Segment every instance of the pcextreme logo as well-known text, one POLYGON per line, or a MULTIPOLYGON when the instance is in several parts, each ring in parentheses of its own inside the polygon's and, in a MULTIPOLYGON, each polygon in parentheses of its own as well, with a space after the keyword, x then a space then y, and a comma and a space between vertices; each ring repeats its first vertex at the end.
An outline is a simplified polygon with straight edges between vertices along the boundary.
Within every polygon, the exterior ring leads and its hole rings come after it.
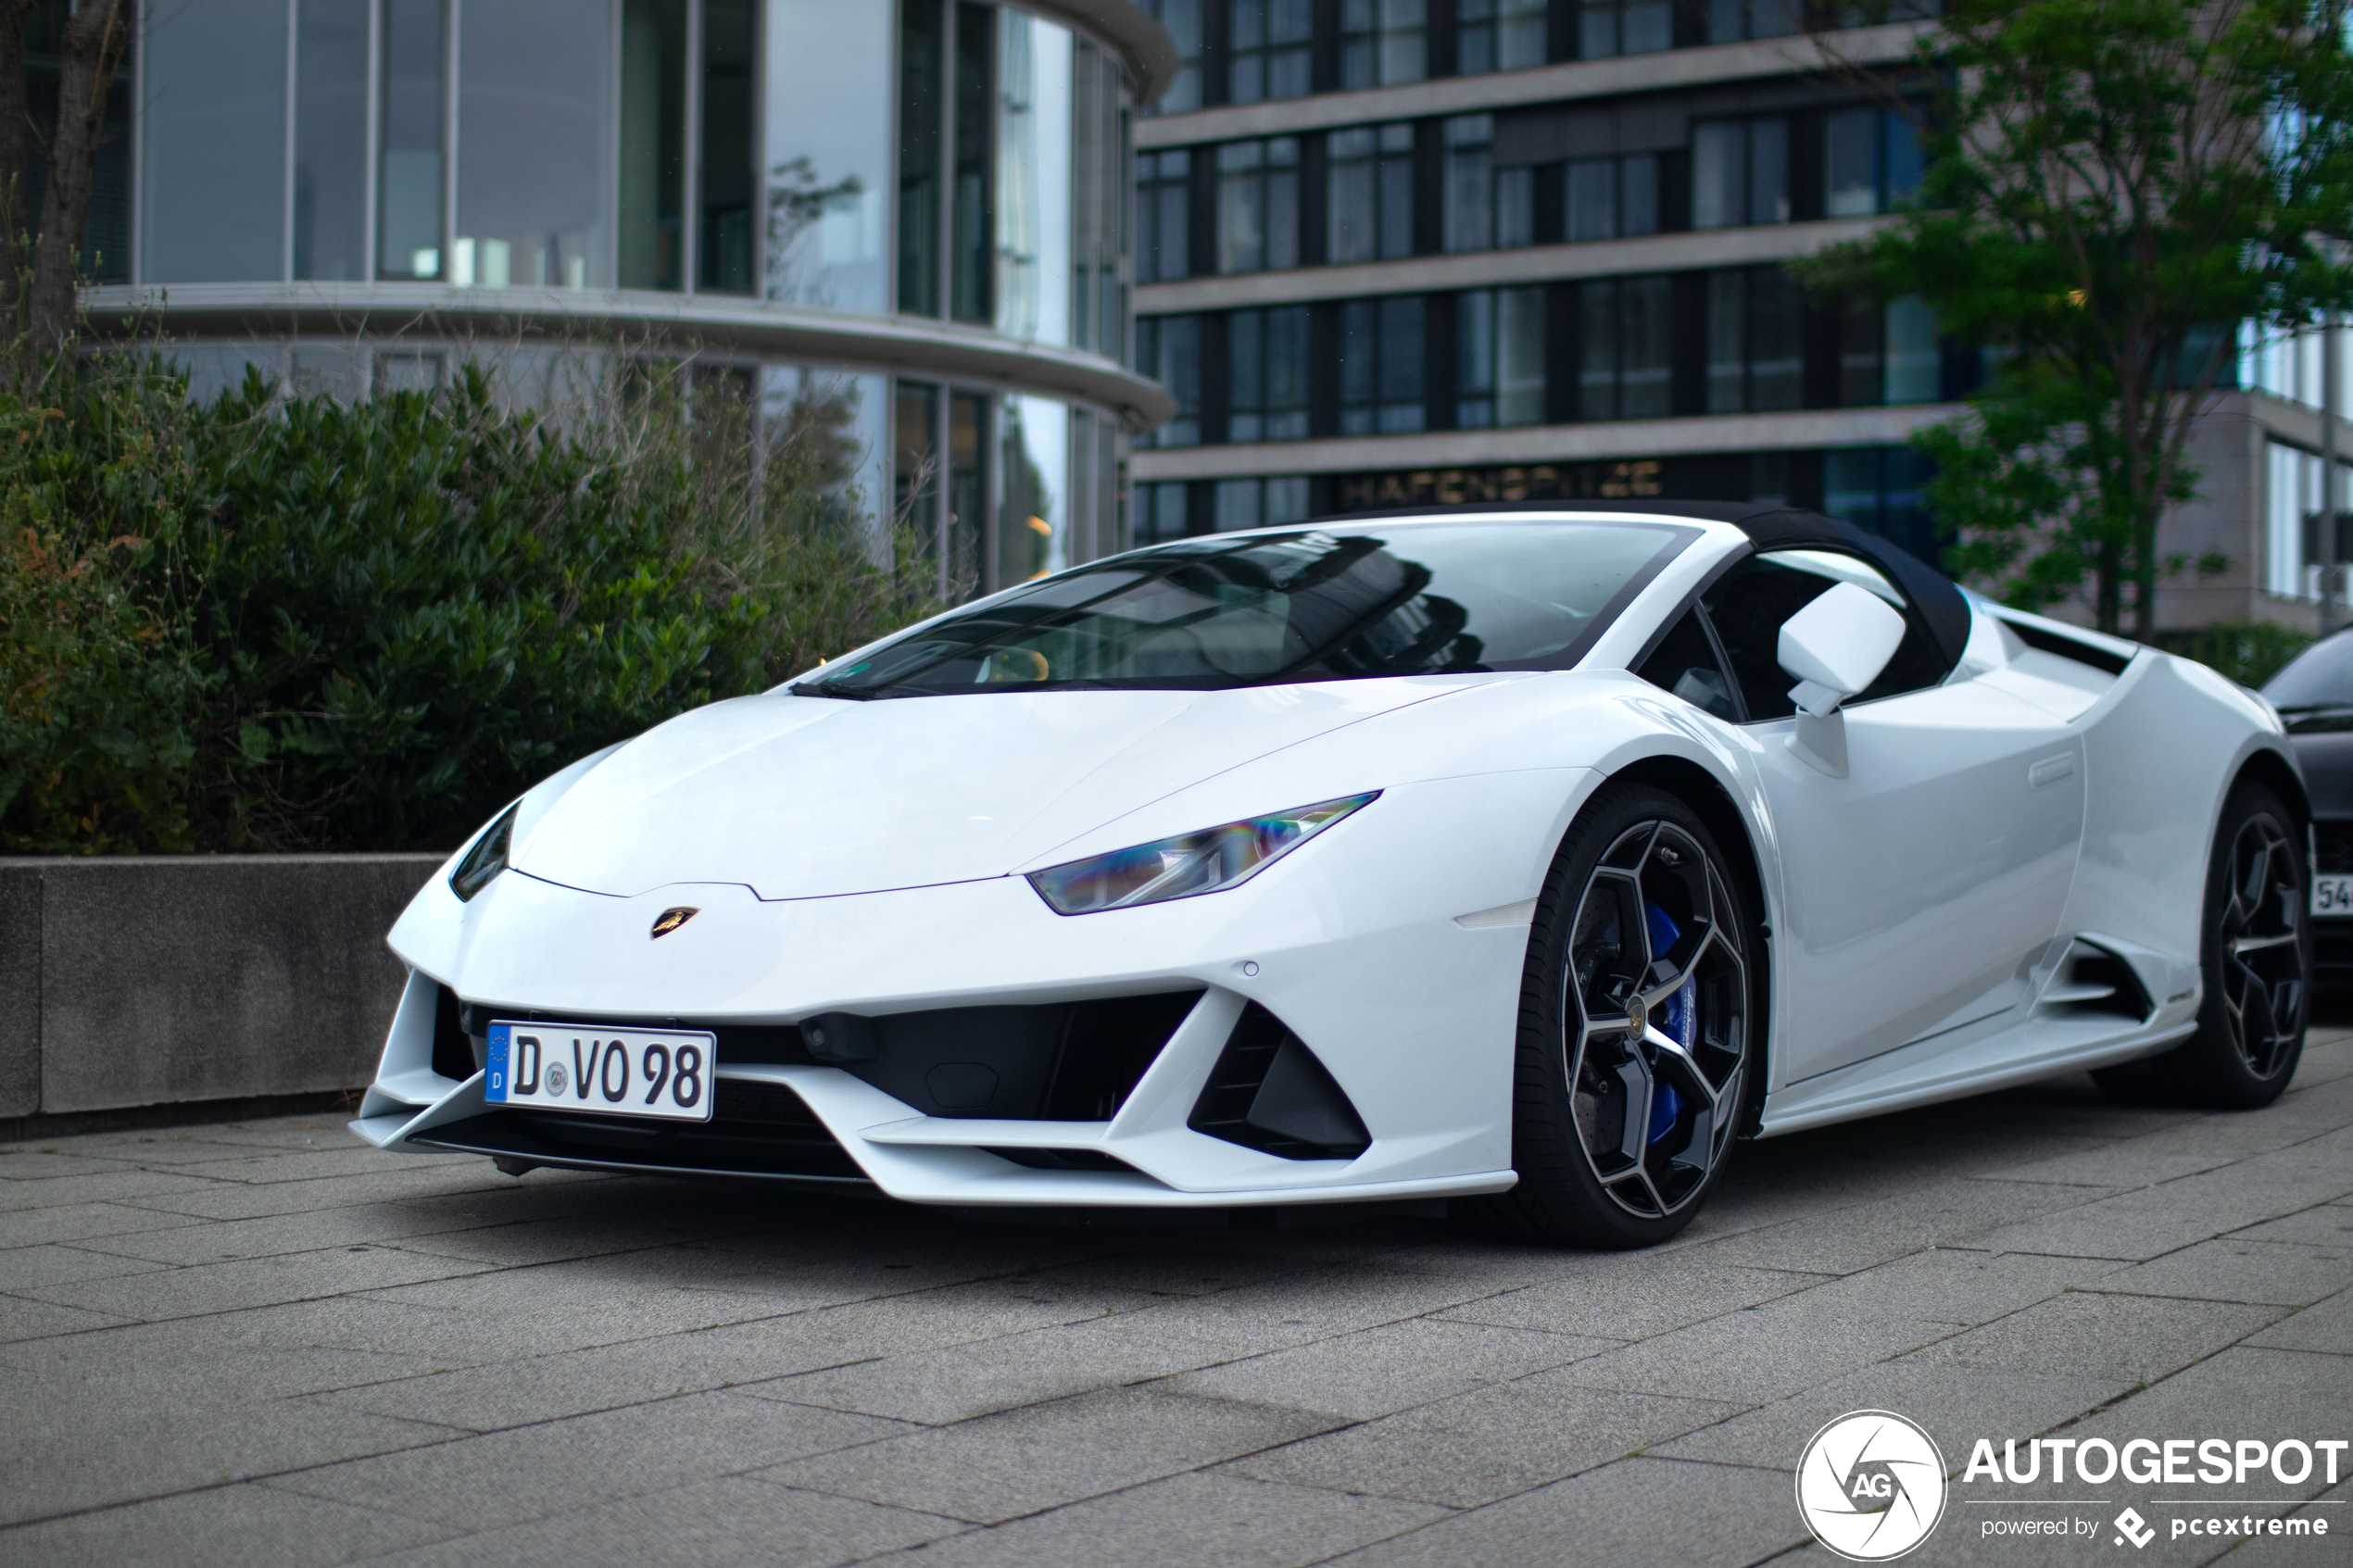
POLYGON ((1856 1562, 1883 1562, 1905 1555, 1927 1537, 1942 1516, 1946 1499, 1945 1466, 1935 1442, 1919 1424, 1894 1412, 1866 1409, 1842 1416, 1818 1430, 1806 1447, 1795 1474, 1798 1510, 1817 1539, 1837 1555, 1856 1562))

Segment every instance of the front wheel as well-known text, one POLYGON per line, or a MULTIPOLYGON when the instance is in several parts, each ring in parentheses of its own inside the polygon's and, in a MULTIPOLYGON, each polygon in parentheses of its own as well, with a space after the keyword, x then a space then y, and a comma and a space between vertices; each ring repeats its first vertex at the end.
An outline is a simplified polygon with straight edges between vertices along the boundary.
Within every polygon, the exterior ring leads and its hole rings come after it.
POLYGON ((2201 926, 2202 997, 2196 1035, 2175 1050, 2155 1059, 2094 1073, 2095 1081, 2112 1098, 2128 1102, 2239 1109, 2260 1108, 2277 1098, 2294 1076, 2304 1043, 2310 960, 2307 871, 2294 816, 2273 790, 2249 783, 2234 790, 2226 801, 2208 869, 2201 926))
POLYGON ((1538 901, 1524 976, 1514 1103, 1515 1189, 1468 1205, 1475 1224, 1514 1239, 1616 1248, 1654 1245, 1687 1225, 1723 1170, 1745 1097, 1751 1059, 1748 922, 1720 853, 1701 819, 1675 797, 1642 784, 1605 786, 1565 838, 1538 901))

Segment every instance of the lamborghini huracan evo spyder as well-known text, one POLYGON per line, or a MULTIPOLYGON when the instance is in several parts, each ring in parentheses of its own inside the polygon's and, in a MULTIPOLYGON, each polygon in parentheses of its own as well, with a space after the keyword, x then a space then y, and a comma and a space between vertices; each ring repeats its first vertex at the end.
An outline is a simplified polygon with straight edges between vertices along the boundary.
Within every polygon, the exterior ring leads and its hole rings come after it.
POLYGON ((2194 663, 1977 599, 1879 538, 1811 512, 1752 506, 1637 504, 1607 509, 1461 508, 1185 538, 1029 582, 862 647, 767 694, 711 704, 564 769, 509 806, 428 882, 390 934, 409 977, 356 1129, 384 1149, 481 1151, 514 1173, 536 1166, 740 1175, 946 1204, 1183 1208, 1440 1198, 1504 1234, 1583 1245, 1636 1246, 1672 1236, 1704 1202, 1735 1143, 2087 1069, 2115 1096, 2251 1107, 2281 1092, 2301 1052, 2308 948, 2307 800, 2278 718, 2262 700, 2194 663))

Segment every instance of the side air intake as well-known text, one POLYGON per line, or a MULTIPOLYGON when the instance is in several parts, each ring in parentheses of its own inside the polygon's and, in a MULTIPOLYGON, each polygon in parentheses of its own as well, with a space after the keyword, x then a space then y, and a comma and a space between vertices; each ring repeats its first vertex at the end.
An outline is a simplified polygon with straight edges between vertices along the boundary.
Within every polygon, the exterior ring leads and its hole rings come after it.
POLYGON ((2052 981, 2035 1005, 2037 1012, 2049 1017, 2116 1017, 2136 1022, 2145 1020, 2154 1010, 2153 1002, 2133 968, 2122 958, 2079 938, 2071 944, 2052 981))
POLYGON ((1234 1028, 1187 1123, 1194 1131, 1286 1159, 1354 1159, 1369 1146, 1369 1135, 1353 1106, 1315 1054, 1270 1011, 1255 1002, 1249 1004, 1234 1028))

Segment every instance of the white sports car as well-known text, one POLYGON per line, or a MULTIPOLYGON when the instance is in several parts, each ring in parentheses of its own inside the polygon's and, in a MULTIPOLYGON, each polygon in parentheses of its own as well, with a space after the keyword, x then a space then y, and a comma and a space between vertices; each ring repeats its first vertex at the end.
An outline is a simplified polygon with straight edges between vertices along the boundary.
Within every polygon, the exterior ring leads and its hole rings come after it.
POLYGON ((423 888, 390 934, 410 976, 355 1129, 384 1149, 481 1151, 513 1174, 538 1165, 760 1177, 943 1204, 1180 1208, 1444 1199, 1504 1235, 1604 1247, 1655 1243, 1689 1223, 1741 1138, 1776 1135, 2089 1068, 2117 1096, 2261 1105, 2293 1075, 2304 1035, 2308 804, 2279 721, 2261 699, 2179 658, 1985 603, 1872 535, 1803 510, 1695 504, 1384 516, 1186 539, 1034 581, 895 634, 764 695, 711 704, 565 769, 511 804, 423 888))

